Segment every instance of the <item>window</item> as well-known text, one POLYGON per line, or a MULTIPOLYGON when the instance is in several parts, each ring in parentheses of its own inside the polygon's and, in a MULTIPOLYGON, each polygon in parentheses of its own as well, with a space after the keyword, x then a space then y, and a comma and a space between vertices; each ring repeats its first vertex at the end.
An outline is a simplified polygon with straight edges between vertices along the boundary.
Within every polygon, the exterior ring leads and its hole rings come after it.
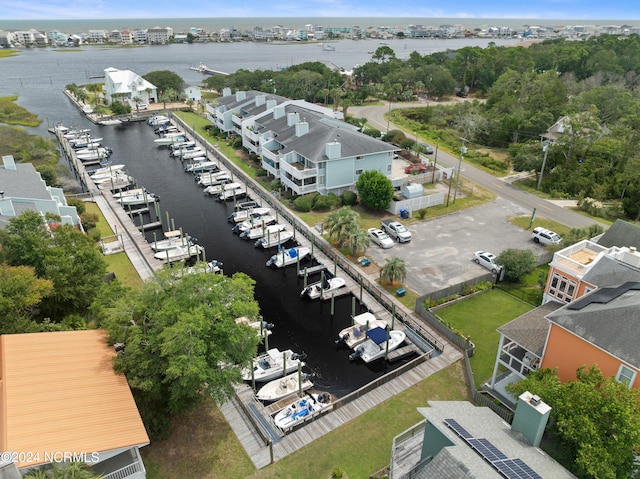
POLYGON ((364 158, 364 156, 360 155, 358 157, 357 155, 355 159, 358 160, 363 160, 364 158))
POLYGON ((363 169, 359 169, 355 170, 355 172, 356 176, 361 175, 363 173, 363 169))
POLYGON ((616 378, 617 381, 624 383, 630 388, 632 387, 635 378, 636 372, 630 368, 626 367, 625 365, 621 364, 616 378))
POLYGON ((324 185, 325 183, 325 177, 323 176, 318 176, 317 179, 318 179, 317 183, 320 185, 324 185))
POLYGON ((561 276, 557 273, 553 273, 552 279, 549 288, 548 294, 555 297, 561 301, 567 302, 571 302, 575 293, 576 287, 576 283, 575 281, 563 276, 561 276))
POLYGON ((392 165, 387 165, 387 171, 390 172, 392 171, 392 165))

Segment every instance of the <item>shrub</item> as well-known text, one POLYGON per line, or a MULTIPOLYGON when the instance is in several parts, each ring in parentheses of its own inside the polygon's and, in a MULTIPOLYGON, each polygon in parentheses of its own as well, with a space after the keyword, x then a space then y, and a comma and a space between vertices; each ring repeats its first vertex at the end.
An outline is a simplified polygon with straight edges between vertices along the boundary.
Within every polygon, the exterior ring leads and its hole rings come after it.
POLYGON ((332 209, 332 203, 331 199, 327 196, 319 195, 321 196, 316 197, 313 203, 313 211, 328 211, 332 209))
POLYGON ((101 238, 100 233, 100 231, 95 227, 88 230, 87 231, 87 236, 95 242, 97 243, 100 239, 101 238))
POLYGON ((580 203, 579 207, 581 211, 583 211, 592 216, 599 217, 606 217, 606 209, 601 202, 589 197, 585 197, 580 203))
POLYGON ((82 215, 86 210, 85 205, 83 201, 77 198, 69 198, 67 201, 68 206, 72 206, 76 208, 78 215, 82 215))
POLYGON ((427 208, 423 208, 417 211, 417 212, 419 219, 423 220, 427 215, 427 208))
POLYGON ((86 232, 87 231, 95 227, 99 219, 98 214, 85 212, 80 215, 80 219, 84 228, 86 232))
POLYGON ((301 212, 307 212, 311 211, 312 206, 313 202, 311 197, 309 196, 300 196, 294 200, 295 209, 301 212))
POLYGON ((342 205, 347 206, 352 206, 356 204, 357 200, 357 194, 354 192, 350 190, 344 190, 341 196, 341 201, 342 205))
POLYGON ((268 175, 268 173, 266 170, 262 169, 259 169, 255 171, 255 172, 256 177, 264 177, 268 175))

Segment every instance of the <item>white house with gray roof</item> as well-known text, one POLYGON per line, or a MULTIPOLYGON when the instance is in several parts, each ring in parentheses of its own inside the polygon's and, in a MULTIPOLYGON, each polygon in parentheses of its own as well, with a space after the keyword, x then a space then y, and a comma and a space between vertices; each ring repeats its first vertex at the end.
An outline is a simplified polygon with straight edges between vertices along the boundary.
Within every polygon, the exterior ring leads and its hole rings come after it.
POLYGON ((157 88, 139 75, 129 70, 120 70, 110 67, 104 70, 105 78, 105 98, 108 104, 115 100, 121 101, 132 100, 139 98, 141 102, 149 104, 158 102, 157 88))
POLYGON ((220 130, 242 136, 244 147, 262 159, 261 165, 270 175, 280 180, 283 186, 294 194, 301 195, 314 192, 340 194, 346 190, 353 190, 359 175, 368 170, 376 170, 391 179, 393 156, 399 149, 394 146, 360 133, 356 127, 341 121, 341 115, 331 109, 300 100, 290 100, 259 92, 237 92, 233 96, 228 89, 215 106, 207 106, 212 120, 220 130))
POLYGON ((75 207, 68 205, 62 189, 48 186, 35 169, 31 163, 16 163, 12 155, 7 155, 2 157, 3 164, 0 168, 0 228, 4 227, 12 217, 18 216, 25 211, 30 210, 38 211, 43 217, 47 212, 60 216, 62 224, 69 224, 81 227, 80 219, 75 207))

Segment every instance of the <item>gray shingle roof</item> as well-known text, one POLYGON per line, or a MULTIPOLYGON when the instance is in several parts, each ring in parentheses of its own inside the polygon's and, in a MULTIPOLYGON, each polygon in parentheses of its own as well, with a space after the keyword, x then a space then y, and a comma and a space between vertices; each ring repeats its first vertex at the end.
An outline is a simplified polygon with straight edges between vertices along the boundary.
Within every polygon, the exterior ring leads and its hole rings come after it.
POLYGON ((598 287, 606 287, 621 284, 630 281, 640 281, 640 270, 629 264, 615 259, 607 255, 603 255, 598 260, 583 276, 582 280, 598 287))
POLYGON ((13 197, 39 199, 51 199, 51 196, 45 184, 40 175, 35 169, 31 163, 15 163, 16 170, 6 169, 0 165, 0 191, 4 191, 4 197, 9 198, 13 197))
POLYGON ((633 246, 640 250, 640 227, 619 219, 597 240, 600 245, 607 247, 617 246, 620 247, 626 246, 630 247, 633 246))
POLYGON ((608 352, 618 358, 636 367, 640 367, 640 314, 640 282, 636 282, 632 288, 600 288, 565 306, 549 314, 547 318, 551 321, 566 329, 584 340, 608 352))
POLYGON ((548 331, 550 327, 549 322, 545 319, 547 315, 563 306, 562 304, 554 301, 550 301, 520 316, 498 328, 497 331, 538 356, 542 356, 547 336, 548 331))

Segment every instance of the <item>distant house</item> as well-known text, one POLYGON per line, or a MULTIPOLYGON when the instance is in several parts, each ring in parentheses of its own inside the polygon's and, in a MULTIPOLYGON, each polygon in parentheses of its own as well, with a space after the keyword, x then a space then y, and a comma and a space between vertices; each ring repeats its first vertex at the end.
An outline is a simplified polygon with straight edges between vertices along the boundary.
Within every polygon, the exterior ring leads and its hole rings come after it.
POLYGON ((31 163, 16 163, 12 155, 2 156, 3 163, 0 167, 0 228, 4 227, 10 219, 28 210, 38 211, 43 217, 48 213, 58 215, 61 219, 61 223, 81 227, 80 219, 75 207, 68 205, 62 189, 48 186, 31 163))
POLYGON ((185 87, 183 91, 185 94, 188 100, 191 100, 195 102, 199 102, 200 101, 202 97, 201 88, 197 86, 191 85, 185 87))
POLYGON ((439 478, 454 479, 544 478, 567 479, 576 477, 538 448, 551 408, 530 393, 524 393, 519 399, 512 427, 487 407, 478 407, 466 401, 428 401, 429 407, 417 408, 426 419, 394 438, 392 448, 389 475, 389 479, 426 479, 439 478))
POLYGON ((111 67, 104 70, 105 76, 105 98, 108 104, 115 100, 128 102, 133 101, 138 97, 143 104, 158 103, 157 89, 154 85, 147 81, 139 75, 129 70, 121 70, 111 67))
POLYGON ((0 401, 0 451, 19 451, 17 464, 0 464, 1 477, 12 477, 8 471, 12 469, 18 477, 33 468, 44 467, 52 463, 75 460, 87 462, 100 477, 116 479, 145 479, 146 472, 138 450, 150 442, 125 377, 114 372, 112 362, 115 350, 107 344, 106 332, 98 330, 72 331, 0 335, 0 370, 2 374, 0 401))

